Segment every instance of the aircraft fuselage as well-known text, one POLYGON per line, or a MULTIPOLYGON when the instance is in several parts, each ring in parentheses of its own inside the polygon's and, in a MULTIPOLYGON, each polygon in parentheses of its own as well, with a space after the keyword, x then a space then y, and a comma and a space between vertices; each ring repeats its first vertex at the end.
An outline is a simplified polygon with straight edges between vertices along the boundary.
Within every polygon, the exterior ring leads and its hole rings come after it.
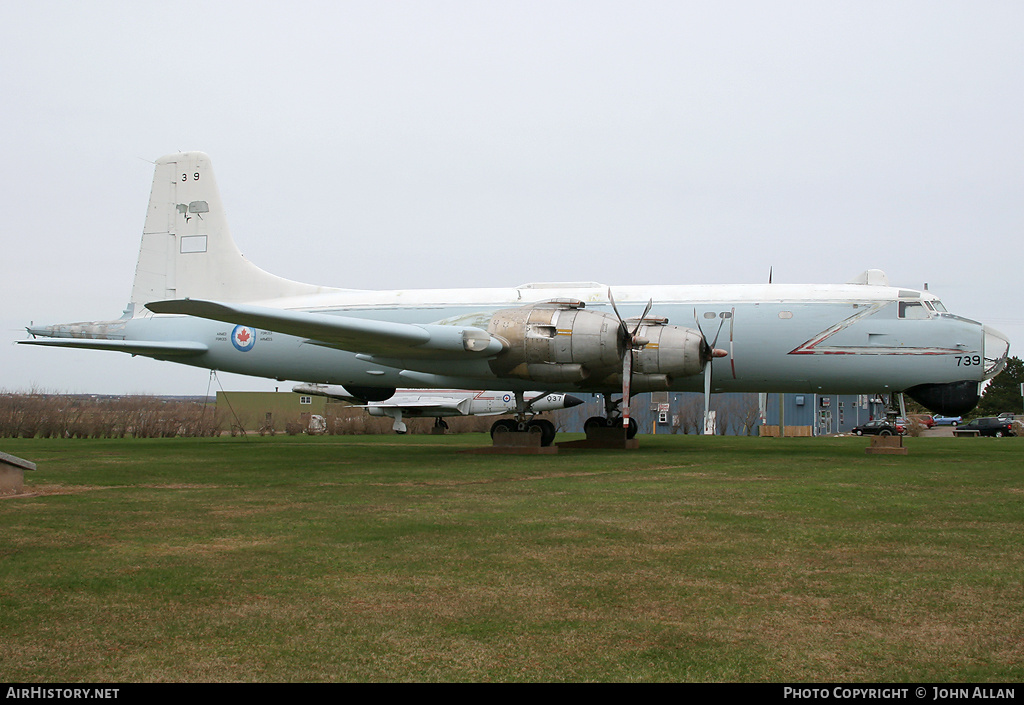
MULTIPOLYGON (((775 285, 618 287, 612 289, 623 316, 639 315, 648 299, 655 300, 650 314, 667 318, 670 323, 700 329, 729 355, 713 363, 713 391, 862 393, 905 390, 917 385, 982 380, 986 374, 984 325, 934 309, 935 298, 926 292, 864 285, 812 286, 775 285), (909 305, 915 317, 900 314, 909 305)), ((493 387, 495 376, 485 360, 395 360, 330 348, 298 337, 267 330, 182 316, 152 314, 107 324, 105 337, 158 341, 189 340, 205 344, 208 352, 174 360, 186 364, 249 375, 355 386, 402 387, 414 382, 423 387, 493 387)), ((366 291, 335 293, 264 303, 277 308, 414 324, 439 323, 485 326, 495 311, 553 299, 576 299, 586 303, 587 310, 610 312, 605 286, 590 288, 366 291)), ((671 379, 671 391, 700 391, 703 379, 698 375, 671 379)), ((501 387, 521 392, 538 386, 525 380, 503 379, 501 387)), ((580 391, 586 384, 554 383, 544 386, 553 391, 580 391)), ((86 330, 68 331, 65 337, 91 337, 86 330)))

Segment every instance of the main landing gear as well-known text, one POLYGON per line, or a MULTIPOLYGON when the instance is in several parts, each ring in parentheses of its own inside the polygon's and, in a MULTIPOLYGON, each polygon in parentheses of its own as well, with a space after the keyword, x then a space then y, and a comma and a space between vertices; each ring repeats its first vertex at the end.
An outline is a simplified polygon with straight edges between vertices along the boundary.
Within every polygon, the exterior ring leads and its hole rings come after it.
MULTIPOLYGON (((497 434, 516 433, 538 434, 541 447, 547 447, 553 444, 556 434, 556 429, 553 423, 547 419, 529 418, 529 405, 524 402, 522 393, 516 393, 517 414, 515 419, 504 418, 496 421, 492 426, 490 431, 492 439, 496 445, 501 445, 497 434)), ((607 439, 606 431, 613 432, 618 429, 623 429, 623 418, 621 410, 621 396, 614 400, 610 394, 603 395, 606 416, 591 417, 583 424, 588 437, 604 435, 607 439)), ((638 423, 631 417, 625 431, 625 440, 632 440, 638 432, 638 423)), ((546 395, 539 395, 538 399, 546 395)), ((619 435, 620 442, 623 437, 619 435)))
POLYGON ((490 432, 493 441, 497 433, 503 432, 516 433, 536 433, 540 435, 540 446, 546 447, 552 444, 556 435, 556 429, 553 423, 546 419, 533 419, 523 422, 508 418, 497 420, 492 426, 490 432))
MULTIPOLYGON (((539 434, 540 446, 545 447, 551 446, 556 435, 556 429, 553 423, 546 419, 530 418, 532 401, 529 403, 525 401, 523 392, 515 392, 516 408, 516 419, 499 419, 492 426, 490 432, 493 441, 498 442, 496 435, 502 433, 518 433, 539 434)), ((546 392, 535 397, 535 400, 543 399, 547 394, 546 392)))

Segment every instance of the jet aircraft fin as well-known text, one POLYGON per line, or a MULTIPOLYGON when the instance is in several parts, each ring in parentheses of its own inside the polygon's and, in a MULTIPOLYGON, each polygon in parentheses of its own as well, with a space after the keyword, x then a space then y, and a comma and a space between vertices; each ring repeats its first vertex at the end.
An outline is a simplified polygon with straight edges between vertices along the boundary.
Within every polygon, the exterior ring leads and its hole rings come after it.
POLYGON ((259 306, 190 299, 177 299, 149 303, 145 306, 155 313, 180 314, 230 323, 247 325, 307 339, 312 343, 353 352, 377 355, 397 355, 422 359, 450 359, 481 356, 485 358, 498 354, 504 349, 504 343, 479 328, 428 324, 409 324, 316 313, 300 312, 259 306))
POLYGON ((130 301, 138 309, 149 301, 188 297, 235 301, 244 301, 306 295, 338 290, 287 280, 262 270, 244 257, 232 238, 210 158, 201 152, 187 152, 164 156, 157 160, 130 301))

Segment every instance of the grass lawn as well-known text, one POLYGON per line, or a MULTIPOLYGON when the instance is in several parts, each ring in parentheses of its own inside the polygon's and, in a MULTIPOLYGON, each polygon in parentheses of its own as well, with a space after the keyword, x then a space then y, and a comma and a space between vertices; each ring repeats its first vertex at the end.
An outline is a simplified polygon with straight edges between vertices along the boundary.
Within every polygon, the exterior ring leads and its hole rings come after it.
POLYGON ((4 439, 2 450, 36 462, 39 470, 26 474, 27 496, 0 497, 0 680, 11 682, 265 681, 830 681, 1017 682, 1024 674, 1024 439, 910 438, 908 456, 869 456, 866 438, 776 439, 642 435, 640 451, 564 451, 554 456, 474 455, 458 451, 489 444, 486 435, 449 436, 290 437, 141 440, 4 439))

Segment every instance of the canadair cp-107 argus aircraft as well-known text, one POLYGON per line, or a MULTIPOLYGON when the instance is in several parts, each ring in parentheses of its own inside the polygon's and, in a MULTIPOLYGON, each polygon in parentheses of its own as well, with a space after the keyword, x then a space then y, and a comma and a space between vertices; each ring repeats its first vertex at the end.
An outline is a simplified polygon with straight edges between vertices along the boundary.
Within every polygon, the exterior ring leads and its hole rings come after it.
POLYGON ((959 416, 976 406, 981 383, 1000 372, 1010 348, 1006 337, 980 323, 948 313, 933 293, 889 286, 885 274, 871 269, 845 285, 729 285, 607 286, 595 283, 533 283, 507 288, 373 291, 322 287, 283 279, 259 269, 242 256, 230 234, 209 157, 196 151, 161 157, 156 167, 130 303, 120 319, 29 328, 27 344, 118 351, 210 369, 315 384, 338 384, 365 402, 387 400, 399 387, 509 390, 516 396, 521 430, 526 430, 526 391, 602 393, 607 414, 596 422, 636 430, 628 414, 631 395, 654 391, 705 391, 705 404, 711 392, 906 393, 937 414, 959 416))

